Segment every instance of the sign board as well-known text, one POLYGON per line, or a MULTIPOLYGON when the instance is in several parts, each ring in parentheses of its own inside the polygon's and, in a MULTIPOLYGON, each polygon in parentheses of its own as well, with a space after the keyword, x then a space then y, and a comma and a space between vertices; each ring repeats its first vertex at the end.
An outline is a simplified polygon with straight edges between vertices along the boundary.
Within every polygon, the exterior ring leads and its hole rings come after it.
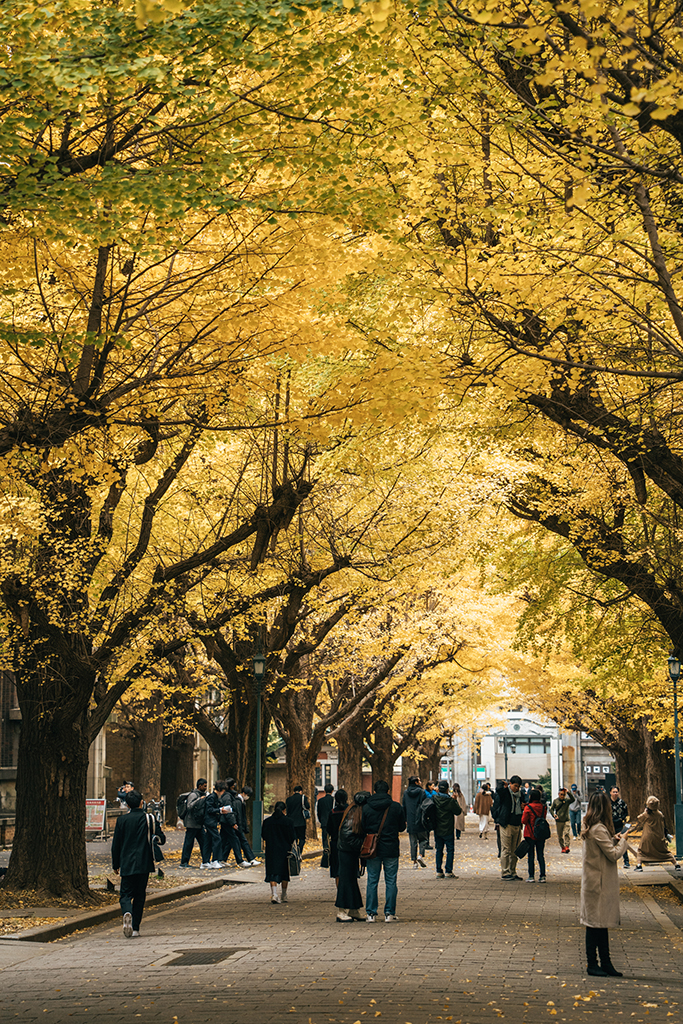
POLYGON ((86 799, 86 831, 104 831, 105 827, 106 809, 106 799, 86 799))
POLYGON ((486 778, 486 765, 475 765, 475 780, 480 781, 484 781, 486 778))

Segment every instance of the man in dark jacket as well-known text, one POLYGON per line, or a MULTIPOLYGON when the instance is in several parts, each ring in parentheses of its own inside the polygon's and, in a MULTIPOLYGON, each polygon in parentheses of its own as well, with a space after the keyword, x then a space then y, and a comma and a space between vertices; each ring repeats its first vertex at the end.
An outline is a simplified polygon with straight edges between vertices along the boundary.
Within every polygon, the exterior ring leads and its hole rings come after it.
POLYGON ((396 921, 397 877, 400 848, 399 834, 405 830, 406 822, 402 807, 398 802, 392 800, 389 794, 389 784, 381 779, 374 784, 374 793, 363 806, 362 823, 365 834, 380 834, 377 843, 376 856, 367 861, 366 918, 368 922, 376 922, 378 910, 378 887, 381 871, 384 870, 385 884, 385 900, 384 913, 386 922, 396 921))
POLYGON ((286 813, 288 818, 294 826, 296 837, 300 852, 303 853, 306 839, 307 818, 310 818, 310 804, 307 796, 304 796, 302 785, 296 785, 293 790, 293 794, 286 798, 286 813))
POLYGON ((327 825, 334 801, 333 798, 334 786, 329 783, 324 786, 325 795, 318 799, 316 806, 316 815, 320 824, 322 834, 323 850, 329 851, 329 836, 327 832, 327 825))
POLYGON ((454 822, 456 817, 463 812, 457 800, 449 795, 447 781, 439 781, 438 790, 433 796, 429 810, 428 823, 432 825, 434 830, 436 851, 436 878, 441 879, 446 877, 454 879, 458 877, 453 874, 455 831, 454 822), (446 855, 445 876, 443 870, 443 853, 445 847, 446 855))
POLYGON ((492 811, 499 830, 501 845, 501 876, 503 880, 523 880, 516 872, 517 859, 515 852, 521 840, 521 821, 523 806, 523 801, 520 792, 522 781, 518 775, 514 775, 510 778, 508 787, 497 788, 492 811))
POLYGON ((195 840, 199 846, 202 864, 207 858, 205 854, 205 837, 203 823, 203 813, 201 821, 194 813, 199 808, 203 809, 200 802, 206 797, 207 785, 207 779, 199 778, 195 789, 191 791, 187 798, 187 807, 183 822, 185 829, 185 834, 181 856, 180 868, 190 867, 190 862, 195 840))
POLYGON ((410 856, 413 863, 413 868, 417 870, 418 866, 426 867, 424 856, 429 836, 428 832, 424 830, 421 818, 421 808, 426 796, 417 776, 409 777, 408 786, 403 797, 403 810, 406 820, 410 846, 410 856))
POLYGON ((238 813, 236 805, 239 801, 239 797, 235 789, 235 780, 231 778, 225 781, 225 790, 220 798, 221 861, 226 865, 231 851, 235 854, 236 867, 249 866, 245 864, 241 845, 238 834, 239 830, 238 813))
POLYGON ((255 866, 260 863, 256 858, 253 850, 247 838, 249 832, 249 828, 246 807, 247 802, 253 795, 253 789, 249 786, 244 786, 242 789, 234 806, 234 810, 237 818, 238 829, 237 833, 245 860, 245 866, 255 866))
POLYGON ((219 780, 214 785, 213 792, 206 797, 205 808, 204 827, 206 832, 205 849, 206 860, 202 863, 201 867, 207 869, 212 868, 217 869, 225 866, 222 860, 222 841, 218 829, 218 825, 223 816, 222 808, 226 807, 222 799, 227 789, 225 780, 219 780))
POLYGON ((111 849, 113 871, 121 876, 120 893, 120 904, 123 915, 123 933, 126 938, 138 937, 145 903, 149 874, 155 870, 155 865, 152 844, 152 839, 155 835, 161 845, 165 844, 165 836, 156 818, 142 810, 142 796, 137 790, 126 793, 126 802, 131 811, 117 819, 111 849))

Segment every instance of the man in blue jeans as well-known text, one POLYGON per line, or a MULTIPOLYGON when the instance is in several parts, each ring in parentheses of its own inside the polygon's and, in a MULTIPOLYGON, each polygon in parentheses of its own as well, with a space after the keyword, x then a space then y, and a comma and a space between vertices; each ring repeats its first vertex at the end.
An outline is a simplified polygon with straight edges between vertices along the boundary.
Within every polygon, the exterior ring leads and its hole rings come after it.
POLYGON ((439 781, 438 786, 438 792, 433 796, 432 805, 429 809, 427 819, 427 824, 434 829, 436 852, 436 879, 450 878, 454 879, 458 877, 453 872, 454 848, 454 822, 456 817, 462 813, 461 808, 457 800, 449 795, 448 791, 449 787, 447 781, 439 781), (445 848, 446 854, 445 875, 443 869, 443 854, 445 848))
POLYGON ((406 829, 406 821, 401 804, 392 800, 389 794, 389 784, 381 779, 374 784, 374 793, 363 806, 362 823, 365 834, 378 834, 376 856, 367 861, 366 920, 371 923, 376 921, 378 912, 378 886, 381 873, 384 869, 385 885, 385 894, 384 917, 386 922, 396 922, 397 878, 400 848, 399 834, 406 829))

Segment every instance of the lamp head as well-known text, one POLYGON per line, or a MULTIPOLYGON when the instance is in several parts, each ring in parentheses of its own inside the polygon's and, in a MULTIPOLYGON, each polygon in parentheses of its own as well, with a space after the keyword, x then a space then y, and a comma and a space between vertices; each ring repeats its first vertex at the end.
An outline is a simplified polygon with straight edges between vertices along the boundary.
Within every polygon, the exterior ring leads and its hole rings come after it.
POLYGON ((266 657, 263 655, 255 655, 253 658, 253 671, 255 679, 260 681, 265 677, 266 667, 266 657))
POLYGON ((680 659, 675 655, 673 654, 668 657, 668 669, 670 678, 673 682, 677 682, 680 677, 681 667, 680 659))

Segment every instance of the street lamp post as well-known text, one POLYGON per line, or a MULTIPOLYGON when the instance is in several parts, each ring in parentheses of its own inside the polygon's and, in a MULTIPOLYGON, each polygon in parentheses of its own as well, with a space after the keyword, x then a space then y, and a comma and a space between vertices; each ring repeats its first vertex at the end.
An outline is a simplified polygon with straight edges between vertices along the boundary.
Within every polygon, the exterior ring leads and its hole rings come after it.
POLYGON ((678 720, 677 687, 680 676, 681 668, 680 659, 673 653, 668 659, 668 665, 669 675, 673 685, 674 725, 675 791, 676 795, 675 814, 675 824, 676 854, 677 858, 683 857, 683 800, 681 780, 680 745, 678 720))
POLYGON ((266 670, 266 657, 258 652, 253 658, 253 670, 256 687, 257 704, 256 709, 256 740, 255 797, 253 805, 253 846, 255 854, 260 854, 262 850, 261 828, 263 817, 262 782, 262 755, 261 746, 262 724, 262 687, 266 670))

